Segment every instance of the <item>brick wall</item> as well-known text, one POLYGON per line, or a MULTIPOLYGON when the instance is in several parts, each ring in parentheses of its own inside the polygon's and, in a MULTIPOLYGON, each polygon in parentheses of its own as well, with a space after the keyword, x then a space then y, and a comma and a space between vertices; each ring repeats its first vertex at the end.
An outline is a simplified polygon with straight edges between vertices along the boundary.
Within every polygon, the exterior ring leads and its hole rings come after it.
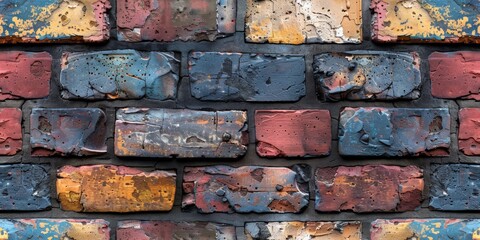
POLYGON ((338 239, 477 239, 480 222, 476 213, 479 209, 478 137, 480 112, 477 102, 480 77, 480 54, 476 52, 480 31, 480 5, 472 0, 458 6, 453 0, 435 1, 327 1, 321 4, 316 1, 192 0, 170 1, 62 1, 0 3, 0 239, 58 239, 65 236, 74 239, 285 239, 290 236, 304 239, 325 236, 338 239))

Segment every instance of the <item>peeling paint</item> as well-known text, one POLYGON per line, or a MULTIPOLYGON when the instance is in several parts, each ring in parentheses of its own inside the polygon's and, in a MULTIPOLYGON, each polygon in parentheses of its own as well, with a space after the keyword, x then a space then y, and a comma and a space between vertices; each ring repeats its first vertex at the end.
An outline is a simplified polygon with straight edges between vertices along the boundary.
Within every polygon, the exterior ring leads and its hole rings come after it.
POLYGON ((22 128, 21 124, 22 120, 22 110, 15 108, 0 108, 0 155, 14 155, 22 149, 22 128))
POLYGON ((458 149, 466 155, 480 155, 480 138, 477 136, 480 136, 480 108, 462 108, 459 112, 459 120, 460 124, 458 134, 458 149))

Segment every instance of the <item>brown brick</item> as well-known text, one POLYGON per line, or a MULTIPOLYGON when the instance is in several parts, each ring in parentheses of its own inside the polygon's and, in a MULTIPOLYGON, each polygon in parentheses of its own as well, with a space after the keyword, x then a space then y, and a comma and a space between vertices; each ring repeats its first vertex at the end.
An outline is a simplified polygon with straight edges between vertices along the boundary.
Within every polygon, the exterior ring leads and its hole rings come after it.
POLYGON ((329 110, 311 110, 257 110, 255 114, 255 126, 257 145, 257 152, 260 156, 267 157, 300 157, 329 155, 331 142, 331 122, 329 110))
POLYGON ((458 147, 460 151, 467 155, 480 155, 480 125, 479 127, 480 119, 480 108, 462 108, 459 112, 459 121, 460 123, 458 137, 458 147))
POLYGON ((0 108, 0 155, 14 155, 22 149, 22 128, 21 124, 22 120, 22 113, 20 109, 14 108, 0 108))
POLYGON ((58 170, 56 183, 58 196, 62 209, 71 211, 82 212, 128 212, 151 211, 169 211, 173 206, 176 184, 176 174, 172 171, 157 171, 146 172, 139 169, 121 166, 101 165, 95 165, 93 166, 83 166, 79 167, 67 166, 63 167, 58 170))

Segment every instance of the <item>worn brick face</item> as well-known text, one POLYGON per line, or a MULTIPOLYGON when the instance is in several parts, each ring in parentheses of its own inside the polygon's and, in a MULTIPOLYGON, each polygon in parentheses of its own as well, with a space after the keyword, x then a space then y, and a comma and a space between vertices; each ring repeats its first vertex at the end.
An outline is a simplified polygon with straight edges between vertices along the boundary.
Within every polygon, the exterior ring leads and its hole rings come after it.
POLYGON ((333 101, 346 99, 351 100, 385 100, 408 99, 417 99, 420 95, 421 80, 420 67, 421 59, 417 53, 397 53, 374 51, 354 51, 345 53, 327 53, 314 56, 314 76, 317 86, 317 90, 318 94, 327 100, 333 101))
POLYGON ((65 166, 58 170, 56 183, 58 199, 63 210, 81 212, 128 212, 151 211, 167 211, 172 209, 174 200, 176 183, 176 173, 172 171, 162 171, 158 170, 154 171, 146 172, 139 169, 121 166, 103 165, 95 165, 91 166, 83 166, 79 167, 65 166))
POLYGON ((341 112, 339 128, 339 151, 341 155, 354 156, 448 156, 450 143, 450 116, 447 108, 427 108, 423 109, 417 108, 346 108, 341 112))
POLYGON ((20 109, 14 108, 0 108, 0 155, 14 155, 22 149, 22 128, 21 124, 22 120, 22 113, 20 109))
POLYGON ((460 124, 458 134, 458 147, 460 151, 467 155, 480 155, 480 136, 480 127, 478 123, 480 123, 480 108, 462 108, 459 112, 459 120, 460 124))
POLYGON ((194 52, 190 55, 189 62, 189 71, 191 91, 194 97, 201 100, 220 101, 246 101, 257 102, 296 101, 305 95, 305 60, 303 56, 295 55, 248 54, 236 53, 202 52, 194 52))
POLYGON ((28 52, 11 51, 9 52, 0 52, 0 100, 11 99, 28 99, 43 98, 49 95, 51 72, 52 58, 50 54, 46 52, 38 52, 40 53, 28 52))
POLYGON ((220 166, 198 167, 189 167, 185 168, 183 181, 183 187, 184 193, 182 205, 184 208, 189 207, 195 207, 198 211, 203 213, 226 212, 232 212, 247 213, 251 212, 262 213, 297 213, 307 206, 309 197, 308 186, 308 171, 299 166, 295 166, 291 169, 283 167, 270 167, 248 166, 236 168, 218 165, 220 166))
POLYGON ((255 123, 257 147, 257 152, 260 156, 267 157, 308 157, 329 155, 331 146, 331 135, 330 114, 328 110, 315 110, 257 110, 255 114, 255 123))
POLYGON ((138 99, 145 98, 161 100, 174 99, 176 96, 179 79, 179 67, 178 60, 174 57, 173 53, 149 52, 149 53, 132 50, 115 50, 111 51, 84 53, 64 53, 62 60, 62 68, 60 82, 62 89, 62 97, 68 99, 138 99))
POLYGON ((322 168, 317 168, 315 175, 316 193, 315 210, 323 212, 341 211, 350 210, 356 212, 401 212, 414 210, 421 205, 422 197, 422 193, 424 186, 423 171, 415 166, 400 167, 398 166, 374 165, 347 167, 346 166, 322 168))
POLYGON ((118 39, 122 41, 138 42, 139 41, 149 41, 153 40, 158 41, 193 40, 197 41, 204 40, 208 40, 212 41, 219 37, 223 37, 235 33, 236 11, 236 0, 224 0, 220 1, 200 0, 180 0, 176 1, 156 0, 149 1, 137 0, 117 0, 117 19, 118 39))

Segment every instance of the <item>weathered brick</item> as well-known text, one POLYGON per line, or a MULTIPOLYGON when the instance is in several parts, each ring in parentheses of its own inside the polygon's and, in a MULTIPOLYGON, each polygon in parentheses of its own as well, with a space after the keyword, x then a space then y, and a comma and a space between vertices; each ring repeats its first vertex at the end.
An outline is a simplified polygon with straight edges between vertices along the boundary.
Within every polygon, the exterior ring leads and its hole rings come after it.
POLYGON ((14 155, 22 149, 22 128, 21 124, 22 118, 22 113, 20 109, 14 108, 0 108, 0 155, 14 155))
POLYGON ((422 197, 422 193, 424 186, 423 174, 422 170, 415 166, 400 167, 398 166, 374 165, 347 167, 346 166, 322 168, 318 168, 315 175, 316 191, 316 196, 315 207, 317 211, 328 212, 350 210, 356 212, 401 212, 414 210, 421 205, 422 197))
POLYGON ((33 108, 30 120, 31 129, 30 132, 30 142, 33 156, 70 155, 74 156, 97 155, 106 153, 107 147, 105 143, 106 129, 106 118, 105 114, 101 109, 95 108, 53 108, 49 109, 43 108, 33 108))
POLYGON ((245 226, 245 231, 247 240, 273 239, 277 240, 298 239, 319 239, 342 240, 361 240, 361 222, 267 222, 248 222, 245 226))
POLYGON ((43 0, 41 1, 3 1, 0 5, 0 20, 0 43, 21 42, 95 42, 104 41, 109 38, 109 27, 107 11, 110 7, 110 0, 81 0, 71 1, 43 0))
POLYGON ((458 135, 458 147, 460 151, 467 155, 480 155, 480 138, 477 136, 480 136, 480 125, 479 127, 480 119, 480 108, 462 108, 459 112, 459 121, 460 123, 458 135))
POLYGON ((52 56, 46 52, 33 53, 35 52, 27 52, 11 51, 9 52, 0 52, 0 100, 11 99, 30 99, 47 97, 49 95, 51 72, 52 56))
POLYGON ((0 239, 10 239, 14 240, 27 239, 45 240, 60 239, 91 240, 110 240, 110 231, 109 224, 106 220, 78 219, 0 219, 0 239))
POLYGON ((236 158, 246 153, 248 141, 247 125, 247 113, 243 111, 200 111, 184 109, 125 108, 117 110, 117 117, 115 127, 115 155, 120 156, 153 157, 167 157, 190 158, 202 157, 213 158, 236 158))
POLYGON ((433 164, 431 168, 430 205, 433 209, 452 211, 460 211, 469 210, 478 211, 480 208, 480 182, 477 177, 480 176, 480 165, 455 164, 441 165, 433 164))
POLYGON ((422 239, 439 239, 446 240, 469 239, 479 239, 480 237, 478 230, 480 227, 480 220, 474 219, 397 219, 387 220, 382 219, 372 222, 371 229, 371 240, 377 240, 394 239, 399 240, 422 239))
POLYGON ((161 100, 174 99, 176 96, 179 79, 179 62, 172 53, 153 52, 143 53, 133 50, 114 50, 110 51, 83 53, 64 53, 62 60, 62 68, 60 82, 62 90, 62 97, 66 99, 138 99, 145 98, 161 100))
POLYGON ((362 20, 361 0, 354 0, 349 2, 333 0, 320 1, 306 0, 301 1, 287 0, 269 0, 263 1, 247 0, 246 25, 246 40, 249 42, 264 43, 264 42, 294 44, 326 42, 324 43, 360 43, 362 40, 362 32, 361 30, 362 20))
POLYGON ((128 212, 151 211, 167 211, 172 209, 174 200, 176 183, 176 175, 174 171, 162 171, 158 170, 154 171, 146 172, 139 169, 121 166, 103 165, 94 165, 92 166, 83 166, 79 167, 67 166, 63 167, 58 170, 56 183, 58 198, 63 210, 82 212, 128 212))
POLYGON ((214 240, 214 239, 221 240, 235 240, 236 236, 235 227, 231 225, 213 223, 209 222, 182 222, 160 221, 122 221, 118 223, 117 233, 117 240, 130 240, 134 239, 137 240, 172 239, 195 240, 209 239, 214 240))
POLYGON ((0 211, 34 211, 47 209, 51 207, 50 197, 49 166, 45 165, 19 164, 15 164, 13 165, 0 165, 0 192, 2 193, 0 196, 0 211))
POLYGON ((278 213, 298 213, 308 205, 309 193, 308 188, 309 170, 303 169, 309 167, 296 165, 291 169, 283 167, 272 167, 246 166, 237 168, 217 165, 219 166, 197 167, 186 167, 184 172, 183 185, 184 195, 182 205, 183 208, 194 206, 198 211, 203 213, 224 212, 233 212, 246 213, 250 212, 263 213, 275 212, 278 213))
POLYGON ((373 51, 354 51, 343 53, 327 53, 314 56, 314 77, 316 81, 319 95, 322 95, 327 100, 333 101, 345 99, 352 100, 384 100, 407 99, 417 99, 420 95, 421 80, 420 67, 420 56, 416 53, 400 53, 373 51))
POLYGON ((190 56, 189 61, 190 83, 192 95, 196 98, 201 100, 220 101, 260 101, 264 102, 279 101, 297 101, 305 95, 305 61, 304 56, 294 55, 248 54, 236 53, 201 52, 193 52, 190 56))
POLYGON ((341 155, 354 156, 448 156, 450 143, 450 116, 447 108, 432 108, 428 109, 412 108, 374 108, 346 108, 341 112, 339 128, 339 150, 341 155))
POLYGON ((449 52, 445 53, 435 52, 429 56, 430 74, 432 95, 439 98, 456 99, 455 98, 480 100, 480 69, 480 53, 468 51, 462 51, 458 52, 449 52))
POLYGON ((433 42, 454 43, 459 42, 480 43, 480 31, 478 31, 480 24, 478 17, 480 13, 480 2, 474 0, 470 1, 457 2, 456 0, 412 0, 407 2, 398 0, 372 0, 370 7, 374 12, 372 27, 372 36, 374 41, 385 42, 433 42))
POLYGON ((331 146, 331 122, 329 110, 313 110, 257 110, 255 114, 255 126, 257 146, 257 152, 260 156, 267 157, 305 157, 329 155, 331 146))
POLYGON ((220 37, 224 37, 235 33, 236 11, 236 0, 224 0, 220 1, 202 0, 179 0, 175 1, 155 0, 151 1, 135 0, 131 1, 123 0, 117 0, 117 13, 118 39, 122 41, 138 42, 139 41, 149 41, 153 40, 158 41, 193 40, 197 41, 204 40, 212 41, 220 37))

